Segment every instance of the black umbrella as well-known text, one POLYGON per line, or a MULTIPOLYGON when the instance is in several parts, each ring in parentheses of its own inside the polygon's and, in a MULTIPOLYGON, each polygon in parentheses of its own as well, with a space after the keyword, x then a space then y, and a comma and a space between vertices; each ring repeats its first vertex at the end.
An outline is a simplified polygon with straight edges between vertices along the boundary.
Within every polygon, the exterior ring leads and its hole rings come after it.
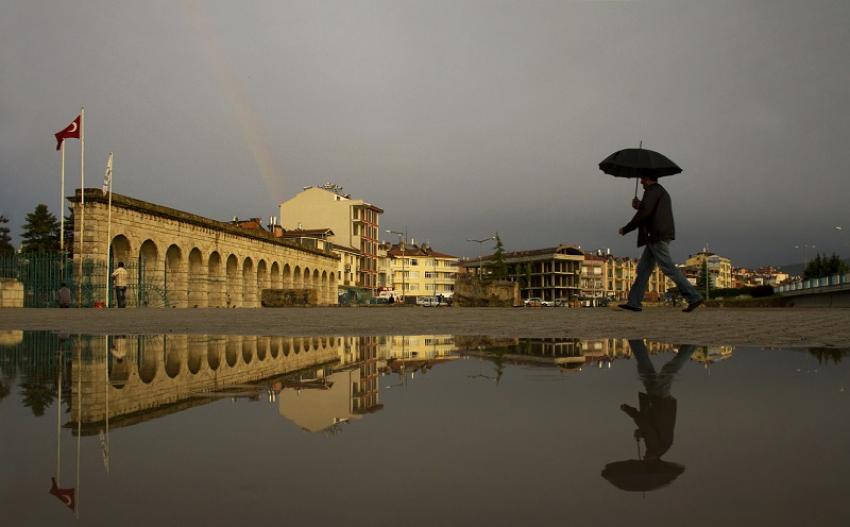
POLYGON ((632 459, 607 464, 601 475, 619 489, 627 491, 649 491, 664 487, 669 484, 685 471, 685 467, 676 463, 659 460, 642 460, 632 459))
MULTIPOLYGON (((599 169, 608 174, 617 177, 633 178, 650 177, 656 178, 681 173, 682 169, 667 157, 657 152, 641 148, 631 148, 618 151, 609 156, 599 164, 599 169)), ((634 191, 637 196, 637 180, 634 191)))

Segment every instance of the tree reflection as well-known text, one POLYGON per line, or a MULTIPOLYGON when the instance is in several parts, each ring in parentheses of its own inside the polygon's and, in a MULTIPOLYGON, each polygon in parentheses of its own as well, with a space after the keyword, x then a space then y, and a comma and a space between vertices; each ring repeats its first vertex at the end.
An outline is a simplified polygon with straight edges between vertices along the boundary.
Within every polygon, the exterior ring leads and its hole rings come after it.
POLYGON ((850 348, 841 348, 819 347, 811 347, 807 351, 816 358, 819 364, 822 364, 831 362, 837 365, 846 357, 850 354, 850 348))

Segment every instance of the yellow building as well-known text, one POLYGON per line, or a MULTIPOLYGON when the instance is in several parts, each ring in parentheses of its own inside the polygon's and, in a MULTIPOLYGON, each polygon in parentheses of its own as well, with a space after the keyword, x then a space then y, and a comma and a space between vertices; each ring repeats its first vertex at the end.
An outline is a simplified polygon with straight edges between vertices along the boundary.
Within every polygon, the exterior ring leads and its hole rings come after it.
POLYGON ((379 207, 343 193, 343 189, 337 185, 328 183, 317 187, 307 187, 294 197, 280 204, 280 223, 286 231, 320 229, 329 229, 333 232, 327 239, 336 246, 341 257, 339 273, 340 277, 340 286, 344 286, 344 274, 351 274, 355 286, 375 290, 377 286, 377 255, 380 226, 380 215, 384 212, 379 207), (345 268, 346 264, 355 263, 355 268, 345 268), (355 260, 352 253, 357 255, 355 260))
POLYGON ((684 265, 684 271, 686 275, 691 275, 700 276, 707 262, 712 287, 721 289, 735 287, 732 272, 732 263, 730 259, 713 253, 706 248, 695 254, 689 256, 684 265))
MULTIPOLYGON (((455 279, 458 271, 457 257, 433 250, 428 244, 416 245, 412 239, 410 244, 403 243, 384 246, 387 254, 386 269, 391 278, 389 286, 399 295, 407 297, 414 296, 438 296, 451 297, 454 292, 455 279)), ((379 263, 379 268, 384 267, 379 263)))

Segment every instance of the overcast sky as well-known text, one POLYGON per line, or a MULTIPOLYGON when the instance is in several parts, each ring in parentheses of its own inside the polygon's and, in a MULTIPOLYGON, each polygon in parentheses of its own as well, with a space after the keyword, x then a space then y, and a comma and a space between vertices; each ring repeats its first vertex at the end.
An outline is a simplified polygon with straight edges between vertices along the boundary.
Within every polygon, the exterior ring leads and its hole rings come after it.
MULTIPOLYGON (((686 1, 337 1, 84 1, 0 0, 0 212, 10 218, 16 244, 24 216, 42 201, 55 213, 59 200, 59 157, 53 136, 86 108, 86 184, 100 187, 108 151, 115 151, 115 192, 217 219, 277 215, 277 204, 309 185, 335 181, 353 195, 383 207, 382 229, 402 230, 450 254, 476 256, 479 246, 465 241, 498 231, 509 251, 575 243, 586 249, 609 248, 617 255, 638 256, 634 234, 621 238, 616 231, 630 218, 633 181, 603 175, 596 165, 611 152, 640 143, 670 156, 685 172, 662 180, 673 199, 677 236, 672 253, 678 261, 708 245, 738 265, 783 264, 803 260, 803 245, 850 254, 850 59, 850 3, 844 0, 686 1)), ((66 181, 69 189, 79 186, 79 142, 67 142, 66 181)))

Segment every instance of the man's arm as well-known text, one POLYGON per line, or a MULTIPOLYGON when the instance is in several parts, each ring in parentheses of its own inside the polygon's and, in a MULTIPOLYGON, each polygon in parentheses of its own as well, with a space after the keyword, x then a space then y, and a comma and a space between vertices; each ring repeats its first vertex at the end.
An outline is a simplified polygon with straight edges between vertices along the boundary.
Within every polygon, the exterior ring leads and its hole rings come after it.
POLYGON ((661 196, 660 189, 656 190, 653 185, 645 192, 638 209, 631 221, 620 229, 620 234, 624 235, 634 230, 645 220, 653 214, 661 196))

